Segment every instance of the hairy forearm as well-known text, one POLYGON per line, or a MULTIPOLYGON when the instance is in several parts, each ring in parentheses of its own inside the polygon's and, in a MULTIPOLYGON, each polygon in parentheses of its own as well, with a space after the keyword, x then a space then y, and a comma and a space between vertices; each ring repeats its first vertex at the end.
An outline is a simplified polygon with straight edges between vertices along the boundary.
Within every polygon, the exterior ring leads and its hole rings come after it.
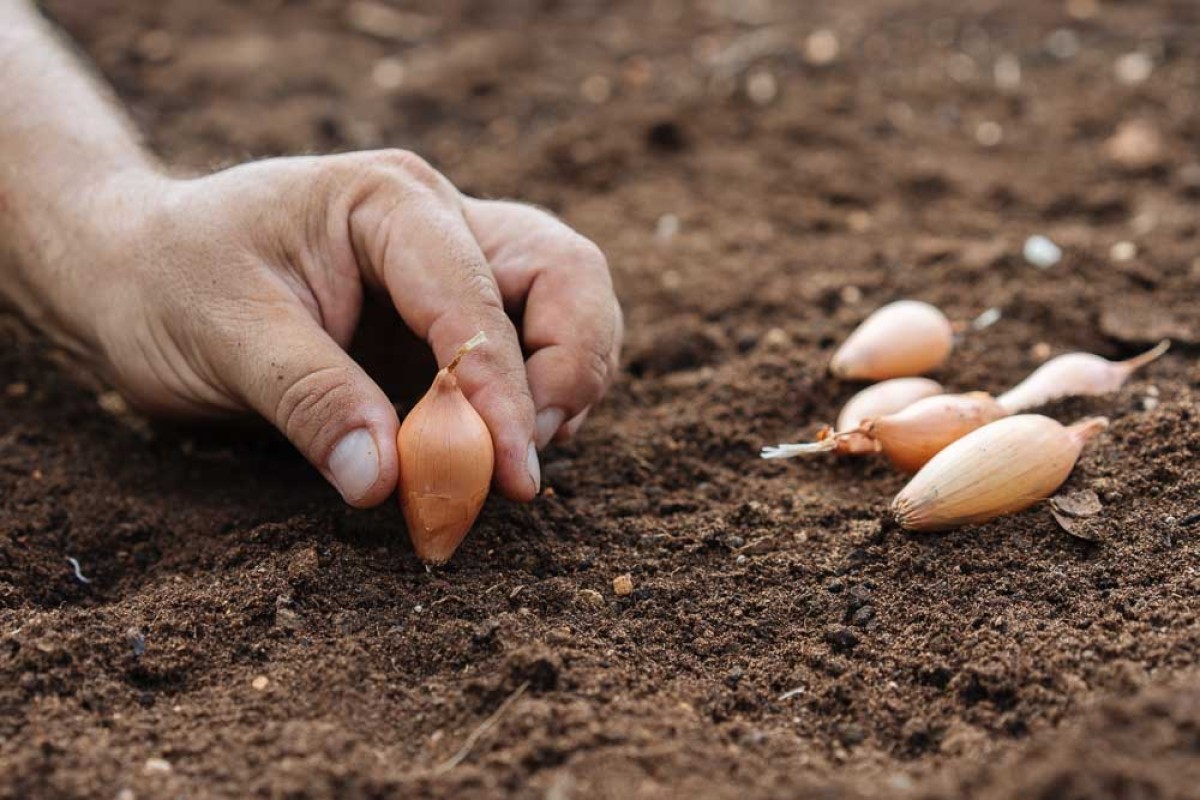
POLYGON ((97 263, 95 248, 103 246, 105 227, 130 224, 136 192, 121 190, 143 182, 157 171, 152 158, 144 151, 133 128, 106 91, 75 58, 30 3, 20 0, 0 0, 0 302, 20 309, 28 318, 64 343, 85 349, 91 346, 88 320, 75 317, 72 311, 83 304, 52 302, 66 293, 91 293, 114 278, 85 268, 89 262, 97 263))

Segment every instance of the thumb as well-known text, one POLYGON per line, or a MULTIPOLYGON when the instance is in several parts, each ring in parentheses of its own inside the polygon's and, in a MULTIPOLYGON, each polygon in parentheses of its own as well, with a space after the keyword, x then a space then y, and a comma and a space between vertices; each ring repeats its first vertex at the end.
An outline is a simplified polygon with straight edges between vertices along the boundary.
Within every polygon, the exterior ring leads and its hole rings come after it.
POLYGON ((229 374, 235 389, 249 405, 274 424, 354 507, 369 507, 383 502, 395 488, 398 479, 397 436, 398 420, 394 407, 384 393, 355 361, 313 320, 300 310, 284 309, 256 320, 256 334, 239 337, 229 374))

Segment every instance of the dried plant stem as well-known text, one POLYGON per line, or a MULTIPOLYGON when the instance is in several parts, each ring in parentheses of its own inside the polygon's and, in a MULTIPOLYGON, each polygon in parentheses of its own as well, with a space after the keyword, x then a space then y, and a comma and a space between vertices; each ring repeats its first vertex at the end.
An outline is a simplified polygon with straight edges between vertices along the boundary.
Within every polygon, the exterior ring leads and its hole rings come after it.
MULTIPOLYGON (((491 730, 518 699, 522 696, 529 686, 529 682, 525 681, 485 720, 469 735, 460 749, 451 757, 437 766, 434 770, 434 774, 442 774, 456 767, 464 761, 480 738, 491 730)), ((479 339, 483 333, 474 338, 479 339)))
POLYGON ((468 341, 458 348, 452 360, 445 368, 446 372, 453 373, 465 355, 477 347, 485 343, 487 338, 484 332, 480 331, 468 341))

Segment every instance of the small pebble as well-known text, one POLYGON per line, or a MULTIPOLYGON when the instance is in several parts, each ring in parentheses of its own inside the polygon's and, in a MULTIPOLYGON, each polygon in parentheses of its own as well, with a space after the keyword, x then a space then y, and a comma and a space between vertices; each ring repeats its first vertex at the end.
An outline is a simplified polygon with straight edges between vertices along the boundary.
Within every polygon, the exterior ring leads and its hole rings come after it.
POLYGON ((997 123, 993 121, 984 121, 979 124, 976 129, 975 136, 977 143, 984 147, 990 148, 999 145, 1003 138, 1003 128, 997 123))
POLYGON ((604 599, 601 593, 593 589, 589 589, 585 588, 580 590, 578 594, 581 600, 588 605, 599 607, 604 605, 604 599))
POLYGON ((617 596, 622 597, 627 596, 633 593, 633 581, 629 573, 618 576, 612 580, 612 584, 614 592, 617 596))
POLYGON ((865 210, 859 209, 855 209, 847 214, 847 225, 852 232, 857 233, 863 233, 870 229, 873 221, 871 214, 865 210))
POLYGON ((990 307, 979 314, 971 323, 971 329, 976 331, 983 330, 995 324, 1001 320, 1003 316, 1003 311, 997 307, 990 307))
POLYGON ((97 396, 97 402, 100 408, 110 414, 117 416, 125 415, 129 410, 128 405, 124 398, 116 391, 107 391, 97 396))
POLYGON ((748 559, 746 555, 742 554, 737 556, 734 563, 738 566, 743 566, 747 563, 748 559))
POLYGON ((764 346, 773 349, 781 349, 789 346, 791 342, 789 335, 784 329, 777 327, 772 327, 766 331, 761 340, 764 346))
POLYGON ((269 684, 269 679, 265 676, 261 675, 254 678, 251 683, 252 688, 260 692, 265 690, 269 684))
POLYGON ((1163 156, 1164 146, 1160 133, 1153 124, 1145 120, 1135 119, 1122 122, 1111 137, 1104 144, 1105 155, 1119 167, 1130 170, 1142 170, 1152 167, 1161 162, 1163 156))
POLYGON ((147 775, 158 774, 169 774, 172 770, 172 766, 170 762, 162 758, 150 758, 145 761, 143 768, 143 773, 147 775))
POLYGON ((1078 36, 1074 31, 1068 28, 1060 28, 1051 33, 1046 42, 1046 49, 1049 54, 1060 60, 1069 60, 1073 58, 1079 53, 1080 47, 1078 36))
POLYGON ((1114 244, 1110 250, 1110 256, 1113 261, 1118 262, 1126 262, 1132 260, 1137 254, 1137 247, 1133 242, 1127 241, 1121 241, 1114 244))
POLYGON ((778 84, 773 74, 765 70, 757 70, 748 76, 746 83, 746 92, 751 101, 760 106, 768 105, 775 99, 778 93, 778 84))
POLYGON ((595 105, 602 105, 610 99, 612 92, 612 84, 609 78, 603 75, 592 75, 583 80, 580 86, 580 94, 586 101, 595 105))
POLYGON ((1031 354, 1036 361, 1040 362, 1045 361, 1050 357, 1052 350, 1049 344, 1045 342, 1037 342, 1031 349, 1031 354))
POLYGON ((840 50, 840 43, 838 37, 833 31, 826 29, 819 29, 807 36, 804 45, 804 57, 807 63, 814 66, 826 66, 833 63, 838 57, 840 50))
POLYGON ((655 236, 656 240, 662 243, 670 242, 680 231, 681 225, 679 218, 674 214, 669 213, 661 215, 655 224, 655 236))
POLYGON ((1126 86, 1134 86, 1145 82, 1151 75, 1154 69, 1154 62, 1147 54, 1140 52, 1132 52, 1119 56, 1114 65, 1114 70, 1117 81, 1126 86))
POLYGON ((1048 238, 1042 235, 1035 235, 1028 238, 1024 244, 1023 251, 1024 257, 1028 263, 1041 269, 1046 269, 1058 263, 1064 254, 1060 248, 1048 238))
POLYGON ((371 73, 372 82, 379 88, 385 91, 393 91, 400 88, 403 84, 405 79, 405 68, 403 63, 400 59, 393 57, 385 57, 378 60, 374 66, 371 73))
POLYGON ((1020 86, 1022 78, 1022 72, 1020 63, 1016 56, 1009 54, 1002 54, 996 60, 993 66, 993 77, 997 87, 1003 91, 1013 91, 1020 86))
POLYGON ((839 295, 841 302, 848 305, 854 305, 860 302, 863 298, 862 290, 858 287, 853 285, 847 285, 840 290, 839 295))

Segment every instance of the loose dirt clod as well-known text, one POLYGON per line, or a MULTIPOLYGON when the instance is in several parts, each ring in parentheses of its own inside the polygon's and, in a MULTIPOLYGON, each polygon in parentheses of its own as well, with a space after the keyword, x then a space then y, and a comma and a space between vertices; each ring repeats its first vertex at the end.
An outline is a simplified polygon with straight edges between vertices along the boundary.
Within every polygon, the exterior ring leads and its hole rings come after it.
POLYGON ((614 592, 617 596, 622 597, 632 594, 634 589, 632 578, 630 574, 622 574, 613 579, 612 584, 614 592))

